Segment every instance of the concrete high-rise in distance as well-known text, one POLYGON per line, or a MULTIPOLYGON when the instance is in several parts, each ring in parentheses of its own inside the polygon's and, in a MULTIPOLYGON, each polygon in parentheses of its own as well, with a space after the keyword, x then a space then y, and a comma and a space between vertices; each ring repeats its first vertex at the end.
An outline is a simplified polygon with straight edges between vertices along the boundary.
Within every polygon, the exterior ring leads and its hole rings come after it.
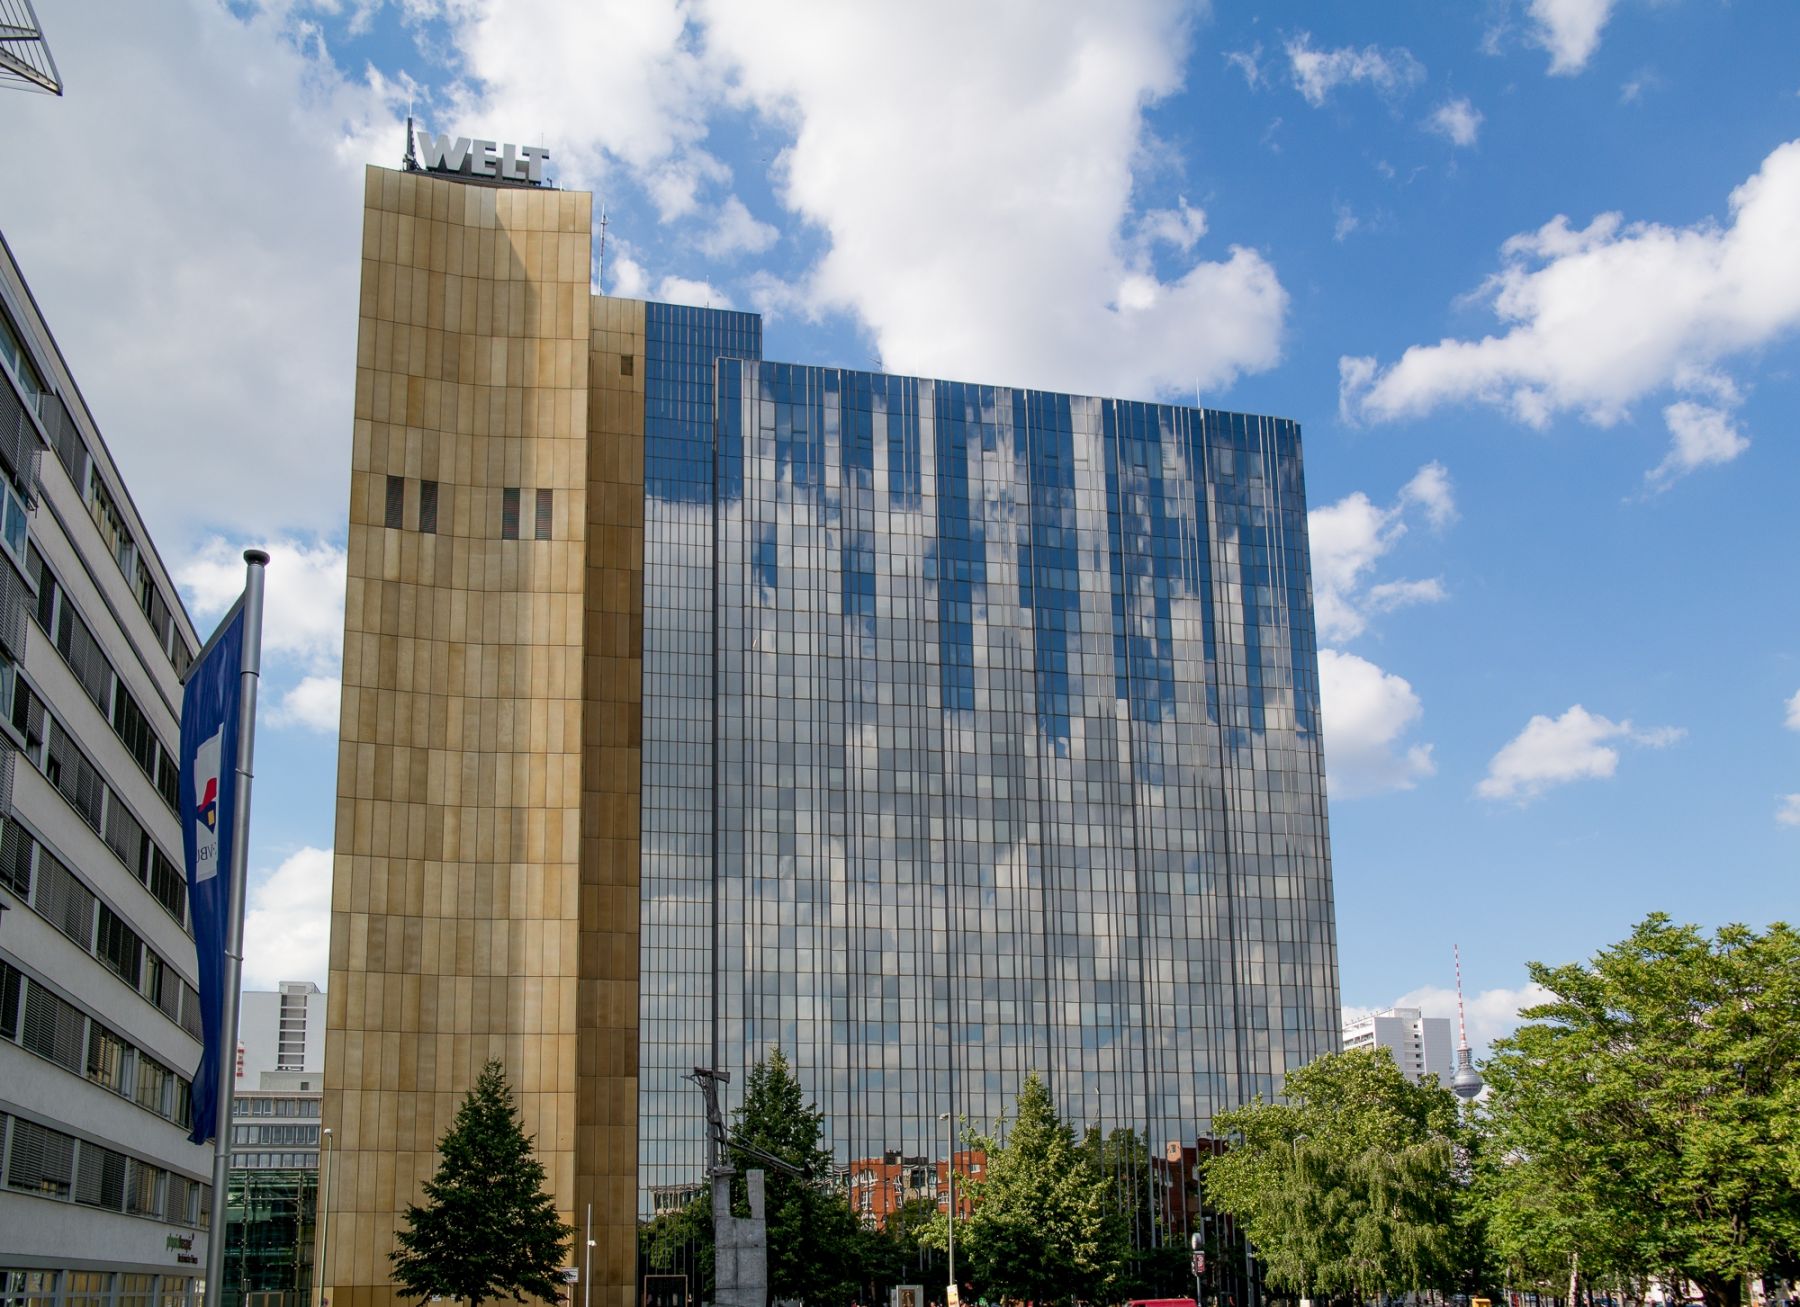
POLYGON ((1342 1040, 1344 1049, 1387 1048, 1403 1074, 1416 1083, 1433 1074, 1441 1086, 1450 1088, 1453 1066, 1448 1018, 1425 1017, 1418 1008, 1397 1008, 1365 1016, 1343 1025, 1342 1040))
POLYGON ((593 1204, 595 1303, 625 1307, 635 1298, 635 1219, 703 1178, 700 1095, 681 1078, 698 1064, 741 1072, 779 1044, 822 1109, 838 1163, 892 1153, 942 1160, 941 1111, 982 1124, 1007 1111, 1027 1070, 1043 1074, 1066 1117, 1137 1129, 1156 1151, 1192 1149, 1213 1119, 1338 1042, 1336 959, 1299 429, 1291 422, 1207 410, 764 361, 757 315, 594 296, 590 195, 371 167, 366 182, 324 1119, 338 1141, 329 1271, 334 1307, 386 1305, 391 1233, 484 1059, 504 1060, 561 1209, 579 1230, 593 1204))

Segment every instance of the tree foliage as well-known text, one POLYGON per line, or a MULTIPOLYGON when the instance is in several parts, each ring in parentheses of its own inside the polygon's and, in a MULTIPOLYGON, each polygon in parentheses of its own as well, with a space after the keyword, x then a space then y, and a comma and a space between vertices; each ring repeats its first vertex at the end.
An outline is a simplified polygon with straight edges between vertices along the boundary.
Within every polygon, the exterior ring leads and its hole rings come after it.
MULTIPOLYGON (((986 1175, 968 1181, 973 1209, 967 1220, 959 1222, 956 1230, 958 1266, 984 1294, 1046 1303, 1107 1297, 1122 1256, 1121 1223, 1112 1192, 1112 1177, 1095 1166, 1094 1155, 1079 1148, 1072 1129, 1059 1119, 1043 1081, 1034 1072, 1024 1080, 1004 1143, 993 1137, 971 1135, 970 1143, 987 1154, 986 1175)), ((933 1242, 940 1241, 942 1221, 934 1225, 933 1242)))
POLYGON ((1285 1102, 1256 1102, 1214 1118, 1217 1133, 1236 1137, 1235 1146, 1203 1164, 1209 1205, 1233 1217, 1255 1247, 1271 1286, 1311 1297, 1347 1295, 1360 1299, 1385 1293, 1448 1287, 1458 1278, 1460 1190, 1456 1163, 1464 1141, 1455 1097, 1433 1081, 1417 1086, 1406 1079, 1386 1050, 1358 1050, 1325 1056, 1287 1076, 1285 1102))
POLYGON ((1530 973, 1554 998, 1523 1013, 1528 1022, 1499 1044, 1485 1071, 1492 1089, 1481 1178, 1497 1250, 1522 1278, 1567 1282, 1572 1259, 1603 1283, 1666 1275, 1694 1281, 1712 1307, 1737 1307, 1747 1276, 1792 1267, 1800 1247, 1800 1174, 1795 1165, 1796 1106, 1800 1106, 1800 936, 1780 922, 1761 934, 1733 924, 1712 937, 1655 914, 1587 965, 1531 966, 1530 973))
POLYGON ((1186 1229, 1167 1229, 1167 1215, 1160 1209, 1159 1197, 1169 1177, 1156 1173, 1147 1141, 1132 1127, 1117 1127, 1106 1133, 1091 1125, 1085 1132, 1079 1145, 1093 1170, 1105 1180, 1106 1202, 1114 1228, 1110 1239, 1117 1261, 1109 1282, 1114 1296, 1125 1298, 1177 1298, 1192 1295, 1194 1287, 1186 1229))
POLYGON ((500 1062, 490 1060, 460 1106, 452 1125, 439 1142, 440 1164, 433 1178, 422 1185, 427 1203, 407 1206, 405 1225, 395 1233, 399 1248, 390 1254, 395 1281, 409 1294, 423 1299, 442 1295, 464 1300, 472 1307, 501 1297, 523 1302, 526 1295, 553 1302, 561 1288, 555 1273, 564 1264, 572 1230, 558 1218, 552 1198, 542 1191, 546 1172, 534 1153, 535 1138, 526 1136, 500 1062))
POLYGON ((807 1100, 802 1086, 779 1048, 774 1048, 748 1072, 743 1101, 734 1113, 729 1136, 731 1161, 740 1173, 734 1184, 734 1209, 741 1215, 750 1215, 743 1172, 756 1167, 765 1170, 765 1212, 767 1223, 767 1264, 772 1295, 777 1298, 837 1298, 847 1296, 863 1278, 864 1243, 861 1227, 844 1194, 835 1187, 832 1154, 823 1144, 824 1113, 807 1100), (748 1146, 782 1159, 798 1170, 797 1175, 772 1167, 741 1150, 748 1146))

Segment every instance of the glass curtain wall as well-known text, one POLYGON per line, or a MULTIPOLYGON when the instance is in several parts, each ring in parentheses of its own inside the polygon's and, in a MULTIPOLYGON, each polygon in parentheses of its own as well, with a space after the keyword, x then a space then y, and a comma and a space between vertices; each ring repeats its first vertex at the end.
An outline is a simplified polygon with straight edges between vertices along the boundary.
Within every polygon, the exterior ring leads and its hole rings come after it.
POLYGON ((1009 1111, 1025 1072, 1039 1071, 1074 1124, 1134 1128, 1153 1152, 1206 1135, 1213 1113, 1276 1088, 1285 1071, 1336 1045, 1338 994, 1299 433, 1294 423, 1210 411, 759 362, 749 317, 670 309, 696 318, 648 324, 642 1207, 699 1182, 703 1154, 698 1092, 678 1077, 708 1061, 735 1075, 779 1045, 822 1108, 839 1165, 892 1152, 941 1159, 945 1110, 983 1128, 1009 1111), (714 399, 696 373, 708 348, 719 356, 715 431, 688 423, 685 405, 714 399))

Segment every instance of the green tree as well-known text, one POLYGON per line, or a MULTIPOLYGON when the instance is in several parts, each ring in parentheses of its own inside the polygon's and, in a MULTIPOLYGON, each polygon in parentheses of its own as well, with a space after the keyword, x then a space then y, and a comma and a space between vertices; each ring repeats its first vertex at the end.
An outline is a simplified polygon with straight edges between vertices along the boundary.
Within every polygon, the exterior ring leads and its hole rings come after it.
POLYGON ((1105 1134, 1092 1125, 1085 1132, 1079 1146, 1094 1171, 1105 1179, 1106 1202, 1113 1227, 1111 1238, 1118 1260, 1111 1286, 1116 1296, 1127 1298, 1191 1297, 1194 1289, 1187 1230, 1167 1228, 1167 1217, 1160 1205, 1161 1186, 1170 1178, 1185 1185, 1185 1177, 1156 1176, 1148 1143, 1132 1127, 1118 1127, 1105 1134))
POLYGON ((832 1155, 823 1145, 824 1119, 822 1111, 807 1101, 803 1088, 779 1048, 771 1048, 767 1057, 752 1067, 746 1079, 744 1100, 734 1112, 729 1137, 731 1162, 740 1172, 734 1183, 734 1210, 749 1215, 745 1170, 764 1169, 768 1272, 772 1296, 779 1298, 835 1298, 848 1296, 862 1279, 864 1251, 861 1227, 843 1192, 836 1187, 832 1155), (781 1159, 796 1169, 796 1175, 771 1166, 744 1150, 747 1146, 781 1159))
POLYGON ((460 1106, 453 1123, 439 1142, 440 1165, 434 1177, 423 1184, 426 1205, 408 1205, 405 1224, 395 1235, 400 1248, 390 1254, 395 1282, 409 1294, 424 1299, 439 1295, 465 1300, 470 1307, 501 1297, 523 1302, 526 1295, 553 1302, 561 1288, 555 1272, 564 1264, 572 1229, 559 1220, 552 1198, 542 1191, 546 1173, 534 1153, 535 1140, 525 1134, 500 1062, 490 1060, 460 1106))
POLYGON ((1209 1205, 1233 1217, 1255 1247, 1271 1286, 1305 1296, 1365 1298, 1388 1292, 1450 1287, 1456 1278, 1461 1193, 1456 1164, 1463 1138, 1456 1098, 1433 1081, 1417 1086, 1406 1079, 1385 1049, 1330 1054, 1287 1075, 1285 1102, 1254 1102, 1215 1118, 1215 1131, 1236 1140, 1233 1147, 1203 1163, 1209 1205))
POLYGON ((657 1274, 683 1274, 689 1277, 689 1292, 693 1302, 710 1301, 714 1293, 714 1242, 710 1193, 703 1191, 683 1207, 659 1213, 650 1222, 639 1225, 639 1249, 644 1265, 657 1274))
MULTIPOLYGON (((994 1137, 970 1135, 971 1145, 987 1154, 986 1175, 968 1182, 972 1211, 956 1228, 958 1267, 984 1294, 1046 1302, 1107 1296, 1119 1267, 1122 1250, 1121 1225, 1112 1193, 1113 1176, 1102 1172, 1076 1142, 1073 1130, 1057 1116, 1045 1084, 1034 1072, 1024 1079, 1004 1145, 994 1137)), ((944 1222, 939 1218, 932 1227, 932 1243, 944 1246, 944 1222)))
POLYGON ((1793 1168, 1794 1112, 1800 1092, 1800 934, 1778 922, 1761 935, 1739 924, 1721 928, 1710 938, 1657 913, 1587 964, 1529 967, 1532 978, 1551 992, 1485 1066, 1490 1095, 1482 1176, 1498 1250, 1527 1277, 1597 1275, 1600 1285, 1666 1275, 1694 1281, 1711 1307, 1738 1307, 1748 1276, 1792 1265, 1800 1246, 1800 1184, 1793 1168))

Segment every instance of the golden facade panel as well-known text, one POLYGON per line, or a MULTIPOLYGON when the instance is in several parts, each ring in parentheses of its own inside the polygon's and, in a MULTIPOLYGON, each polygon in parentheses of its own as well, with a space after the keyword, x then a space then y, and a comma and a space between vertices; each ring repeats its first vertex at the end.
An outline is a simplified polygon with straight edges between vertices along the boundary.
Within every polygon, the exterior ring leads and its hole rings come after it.
POLYGON ((595 1300, 624 1307, 633 1299, 635 1149, 611 1147, 611 1131, 636 1132, 636 724, 641 659, 642 524, 616 506, 642 494, 642 392, 609 380, 610 412, 636 423, 591 426, 590 197, 584 193, 483 187, 371 167, 367 173, 356 379, 324 1114, 333 1134, 328 1292, 338 1307, 382 1307, 398 1301, 388 1275, 394 1231, 436 1165, 435 1146, 486 1059, 503 1060, 562 1216, 579 1227, 592 1201, 596 1221, 595 1300), (597 626, 610 632, 603 651, 588 650, 584 635, 597 626))

